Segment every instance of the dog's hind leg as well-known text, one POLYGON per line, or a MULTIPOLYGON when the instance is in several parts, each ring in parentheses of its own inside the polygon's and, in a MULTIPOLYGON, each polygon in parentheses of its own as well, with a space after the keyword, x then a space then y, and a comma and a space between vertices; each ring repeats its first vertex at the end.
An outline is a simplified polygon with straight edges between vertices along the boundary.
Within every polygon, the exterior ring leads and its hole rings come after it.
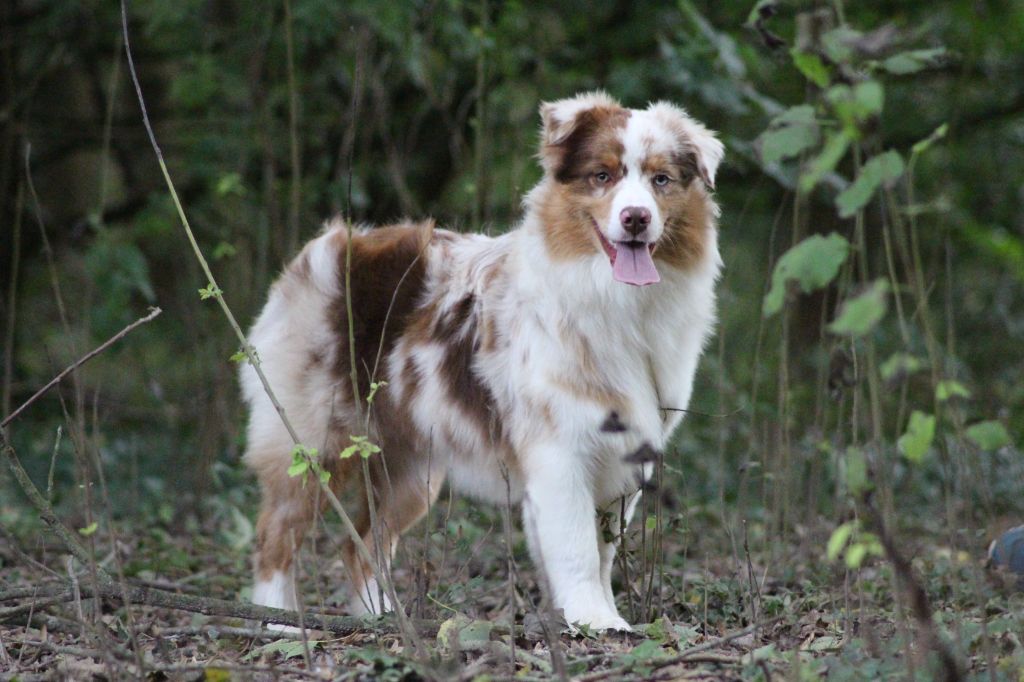
MULTIPOLYGON (((322 509, 325 503, 325 496, 319 489, 312 472, 307 473, 308 481, 302 476, 289 476, 287 470, 292 461, 281 456, 279 447, 272 452, 268 450, 265 457, 260 457, 260 452, 247 452, 247 460, 256 463, 261 489, 261 508, 256 530, 255 581, 252 597, 254 604, 294 610, 298 607, 295 576, 295 559, 318 508, 322 509)), ((344 478, 342 468, 336 464, 326 464, 331 473, 331 488, 337 490, 344 478)))
MULTIPOLYGON (((423 517, 437 497, 445 476, 444 468, 437 466, 428 466, 426 462, 399 461, 391 460, 386 468, 382 457, 376 457, 370 467, 375 500, 374 517, 376 525, 372 525, 369 506, 365 493, 365 480, 361 496, 362 507, 355 523, 358 532, 381 572, 388 576, 390 567, 400 536, 423 517)), ((353 614, 378 613, 391 610, 391 601, 374 576, 373 568, 361 556, 351 538, 346 538, 342 547, 342 557, 352 576, 352 596, 349 607, 353 614)))

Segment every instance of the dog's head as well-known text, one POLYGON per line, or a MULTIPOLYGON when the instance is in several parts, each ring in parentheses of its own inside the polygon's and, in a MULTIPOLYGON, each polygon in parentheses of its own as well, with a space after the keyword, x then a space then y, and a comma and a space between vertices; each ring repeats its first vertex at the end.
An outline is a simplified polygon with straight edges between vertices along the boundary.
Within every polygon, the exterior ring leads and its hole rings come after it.
POLYGON ((542 137, 540 156, 546 175, 545 191, 537 198, 547 248, 555 259, 583 258, 605 253, 614 280, 638 286, 659 282, 658 263, 686 269, 703 256, 707 235, 717 210, 709 194, 724 149, 713 133, 672 104, 658 102, 642 110, 624 108, 607 94, 596 92, 541 105, 542 137))

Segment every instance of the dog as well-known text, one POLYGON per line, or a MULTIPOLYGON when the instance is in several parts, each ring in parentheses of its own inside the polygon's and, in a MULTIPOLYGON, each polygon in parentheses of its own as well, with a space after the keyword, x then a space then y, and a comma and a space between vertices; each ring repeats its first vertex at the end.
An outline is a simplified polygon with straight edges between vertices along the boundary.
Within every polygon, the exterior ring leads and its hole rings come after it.
MULTIPOLYGON (((499 504, 519 504, 530 554, 545 576, 553 604, 569 621, 598 629, 630 629, 617 610, 610 577, 620 528, 627 524, 654 464, 623 458, 642 447, 660 451, 675 431, 690 400, 698 360, 715 324, 715 285, 721 269, 713 182, 725 149, 714 133, 672 104, 659 102, 642 109, 627 109, 601 91, 543 104, 540 154, 543 177, 524 199, 524 215, 518 227, 498 237, 450 232, 425 222, 355 229, 336 219, 302 249, 275 283, 249 337, 265 375, 304 446, 318 449, 318 462, 335 492, 354 487, 358 503, 355 526, 380 569, 388 567, 400 535, 425 515, 447 479, 455 490, 499 504), (364 435, 381 450, 344 458, 338 455, 364 435)), ((252 367, 242 367, 241 382, 250 413, 245 461, 257 474, 263 494, 256 539, 254 603, 296 609, 295 554, 325 495, 301 476, 288 476, 294 443, 252 367)), ((368 563, 349 539, 340 550, 353 584, 352 612, 379 612, 391 608, 368 563)))

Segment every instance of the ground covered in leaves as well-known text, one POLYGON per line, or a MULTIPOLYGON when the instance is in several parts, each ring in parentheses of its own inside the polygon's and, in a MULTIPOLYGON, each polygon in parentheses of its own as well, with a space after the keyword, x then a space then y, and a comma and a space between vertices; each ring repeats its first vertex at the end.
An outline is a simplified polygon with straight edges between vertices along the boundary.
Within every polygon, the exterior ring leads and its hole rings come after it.
MULTIPOLYGON (((390 618, 372 620, 348 632, 281 636, 244 619, 134 604, 127 610, 114 600, 87 599, 92 570, 72 561, 57 540, 21 510, 3 506, 6 531, 0 554, 0 679, 341 679, 348 680, 609 679, 935 679, 941 672, 932 648, 914 624, 887 562, 877 558, 854 572, 825 559, 826 529, 800 529, 791 544, 768 543, 755 523, 730 551, 728 532, 708 526, 709 517, 677 513, 661 532, 663 561, 647 561, 653 541, 644 523, 632 531, 626 560, 617 579, 621 610, 636 627, 633 633, 598 634, 567 627, 542 609, 541 593, 519 534, 504 535, 501 513, 457 502, 454 509, 439 509, 404 541, 395 571, 396 585, 417 630, 415 638, 401 635, 390 618), (63 583, 80 598, 40 597, 63 583)), ((160 514, 116 523, 117 540, 103 528, 87 536, 99 566, 133 584, 180 594, 237 601, 247 600, 252 529, 246 514, 227 504, 201 522, 189 520, 182 528, 160 514)), ((950 646, 966 678, 1024 680, 1024 596, 1012 581, 985 571, 972 548, 954 550, 920 534, 906 549, 932 604, 939 634, 950 646)), ((329 524, 304 551, 302 584, 308 613, 344 614, 347 592, 336 550, 339 531, 329 524)))

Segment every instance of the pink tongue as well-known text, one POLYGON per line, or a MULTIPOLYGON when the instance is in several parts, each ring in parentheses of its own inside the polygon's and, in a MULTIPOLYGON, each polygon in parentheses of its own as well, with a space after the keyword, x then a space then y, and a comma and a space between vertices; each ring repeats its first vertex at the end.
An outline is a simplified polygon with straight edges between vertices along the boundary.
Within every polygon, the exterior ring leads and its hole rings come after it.
POLYGON ((613 267, 613 277, 617 281, 637 286, 643 286, 659 282, 660 278, 653 261, 648 244, 639 242, 615 242, 616 255, 613 267))

